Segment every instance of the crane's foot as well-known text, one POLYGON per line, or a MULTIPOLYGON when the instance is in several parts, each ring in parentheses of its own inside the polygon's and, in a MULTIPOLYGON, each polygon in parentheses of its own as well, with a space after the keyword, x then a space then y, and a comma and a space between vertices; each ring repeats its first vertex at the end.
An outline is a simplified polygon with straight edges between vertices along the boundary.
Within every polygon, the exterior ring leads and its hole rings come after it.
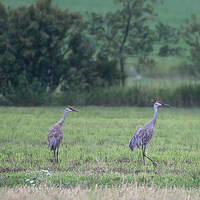
POLYGON ((50 161, 50 162, 54 163, 58 163, 58 160, 54 158, 53 159, 49 159, 50 161))
POLYGON ((153 166, 156 167, 157 167, 158 164, 155 162, 153 162, 153 166))

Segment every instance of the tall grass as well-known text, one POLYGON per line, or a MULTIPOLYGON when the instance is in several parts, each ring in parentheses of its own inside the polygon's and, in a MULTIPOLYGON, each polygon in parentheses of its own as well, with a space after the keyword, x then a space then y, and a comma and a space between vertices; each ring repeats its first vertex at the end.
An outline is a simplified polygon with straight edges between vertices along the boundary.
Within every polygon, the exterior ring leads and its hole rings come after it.
POLYGON ((36 187, 27 187, 5 188, 0 188, 0 194, 1 198, 5 200, 22 200, 20 199, 29 200, 40 200, 38 199, 47 200, 56 200, 54 199, 65 200, 67 199, 72 200, 118 200, 116 199, 123 200, 146 200, 144 199, 153 200, 169 200, 167 199, 174 200, 199 200, 200 196, 200 191, 193 189, 188 190, 175 188, 172 189, 168 188, 161 189, 153 186, 149 187, 142 186, 138 187, 135 185, 123 185, 119 188, 113 187, 115 188, 110 188, 102 189, 97 187, 94 189, 83 189, 79 187, 74 188, 70 189, 64 189, 48 187, 44 186, 36 187))
POLYGON ((21 99, 16 96, 16 98, 6 99, 0 96, 0 105, 4 105, 29 106, 43 105, 50 106, 48 105, 59 106, 65 105, 67 104, 83 106, 86 105, 93 105, 116 106, 151 106, 156 99, 160 99, 174 106, 200 106, 200 82, 190 81, 181 81, 159 80, 140 80, 138 81, 131 81, 131 85, 129 82, 129 86, 125 87, 115 86, 107 88, 94 88, 87 92, 76 91, 58 92, 51 94, 44 94, 40 96, 34 95, 21 99))
POLYGON ((76 92, 61 93, 53 97, 51 103, 57 105, 65 105, 67 101, 67 103, 74 105, 93 105, 122 106, 151 106, 156 99, 160 99, 166 102, 175 106, 200 106, 200 83, 198 82, 167 81, 162 80, 158 81, 152 80, 146 81, 140 80, 142 81, 134 81, 132 85, 124 88, 122 87, 113 87, 101 89, 94 89, 89 92, 76 93, 76 92))

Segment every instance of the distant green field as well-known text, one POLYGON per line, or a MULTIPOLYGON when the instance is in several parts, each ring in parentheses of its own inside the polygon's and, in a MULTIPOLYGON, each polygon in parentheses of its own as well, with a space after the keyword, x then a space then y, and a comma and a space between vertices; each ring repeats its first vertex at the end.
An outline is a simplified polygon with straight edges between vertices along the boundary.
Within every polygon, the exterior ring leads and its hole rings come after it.
MULTIPOLYGON (((193 14, 195 14, 199 15, 200 11, 200 1, 198 0, 165 0, 163 4, 156 4, 156 10, 160 19, 164 22, 175 26, 179 25, 182 23, 193 14)), ((115 10, 117 7, 116 3, 115 5, 112 0, 83 0, 85 1, 79 0, 53 0, 53 4, 58 7, 61 8, 67 8, 73 11, 77 11, 82 13, 85 12, 90 12, 92 11, 102 13, 106 13, 104 12, 115 10)), ((37 1, 35 0, 19 0, 15 1, 11 0, 0 0, 3 4, 12 8, 15 8, 24 5, 29 5, 37 1)))
POLYGON ((116 186, 127 183, 133 183, 144 184, 148 186, 154 184, 161 187, 170 186, 192 188, 198 188, 200 185, 200 179, 199 175, 200 167, 200 136, 199 132, 200 126, 200 108, 187 109, 183 109, 172 107, 169 109, 159 109, 158 118, 154 136, 147 149, 147 155, 151 156, 159 165, 155 169, 149 161, 145 167, 143 166, 141 150, 137 149, 132 153, 127 145, 135 130, 150 120, 153 114, 153 108, 125 107, 79 107, 80 113, 69 113, 63 126, 64 135, 62 144, 60 148, 59 164, 52 163, 52 152, 48 149, 47 142, 47 136, 49 128, 62 117, 63 113, 64 107, 37 107, 33 108, 17 107, 1 107, 0 112, 0 186, 33 185, 42 184, 53 185, 62 184, 63 187, 75 186, 80 185, 84 187, 94 187, 96 184, 100 186, 116 186), (48 170, 48 173, 41 170, 48 170))
MULTIPOLYGON (((113 2, 112 0, 107 0, 109 1, 103 0, 102 1, 96 0, 83 0, 85 1, 77 0, 53 0, 53 5, 59 8, 63 8, 62 9, 66 8, 72 10, 70 11, 75 11, 83 13, 84 12, 88 12, 93 11, 103 13, 109 11, 110 11, 116 7, 113 2)), ((8 6, 12 8, 14 8, 24 5, 22 6, 30 5, 38 1, 36 0, 20 0, 16 1, 10 0, 0 0, 3 4, 8 6)))

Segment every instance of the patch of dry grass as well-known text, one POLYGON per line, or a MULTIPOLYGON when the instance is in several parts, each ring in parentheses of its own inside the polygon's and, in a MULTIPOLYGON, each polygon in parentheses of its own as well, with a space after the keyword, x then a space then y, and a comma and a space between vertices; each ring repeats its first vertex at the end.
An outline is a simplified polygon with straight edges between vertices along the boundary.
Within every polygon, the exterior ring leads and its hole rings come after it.
POLYGON ((200 200, 200 189, 189 189, 189 190, 177 188, 170 189, 168 188, 162 189, 153 186, 149 187, 132 185, 126 186, 128 185, 123 185, 122 187, 116 188, 117 187, 101 189, 96 187, 95 189, 82 189, 78 187, 70 189, 65 189, 50 187, 43 186, 37 187, 25 187, 5 188, 7 187, 0 188, 0 195, 1 199, 8 200, 52 200, 56 199, 61 200, 85 200, 90 199, 101 200, 118 200, 116 199, 125 200, 161 200, 159 199, 166 200, 200 200))

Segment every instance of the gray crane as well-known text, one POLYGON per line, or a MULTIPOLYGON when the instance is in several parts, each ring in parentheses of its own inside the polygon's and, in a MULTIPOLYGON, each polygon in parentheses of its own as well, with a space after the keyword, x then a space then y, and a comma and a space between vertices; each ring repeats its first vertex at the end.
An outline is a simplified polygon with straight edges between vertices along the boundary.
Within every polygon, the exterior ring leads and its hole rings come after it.
POLYGON ((171 107, 167 104, 164 104, 160 101, 156 101, 154 104, 154 116, 151 121, 150 121, 142 127, 137 130, 136 131, 131 139, 129 143, 129 146, 132 151, 134 151, 134 150, 137 146, 138 148, 142 146, 142 150, 143 156, 144 166, 145 164, 145 157, 149 159, 153 164, 155 166, 157 165, 152 159, 145 154, 145 152, 146 148, 152 137, 154 133, 154 128, 156 123, 158 108, 161 107, 171 107))
POLYGON ((52 150, 54 153, 54 161, 58 162, 58 150, 60 145, 62 141, 63 135, 62 129, 61 128, 66 117, 68 112, 80 112, 76 110, 71 107, 67 107, 69 108, 66 108, 64 112, 64 116, 62 117, 60 121, 59 121, 49 130, 48 135, 48 145, 51 151, 52 150), (57 149, 57 153, 56 151, 57 149))

